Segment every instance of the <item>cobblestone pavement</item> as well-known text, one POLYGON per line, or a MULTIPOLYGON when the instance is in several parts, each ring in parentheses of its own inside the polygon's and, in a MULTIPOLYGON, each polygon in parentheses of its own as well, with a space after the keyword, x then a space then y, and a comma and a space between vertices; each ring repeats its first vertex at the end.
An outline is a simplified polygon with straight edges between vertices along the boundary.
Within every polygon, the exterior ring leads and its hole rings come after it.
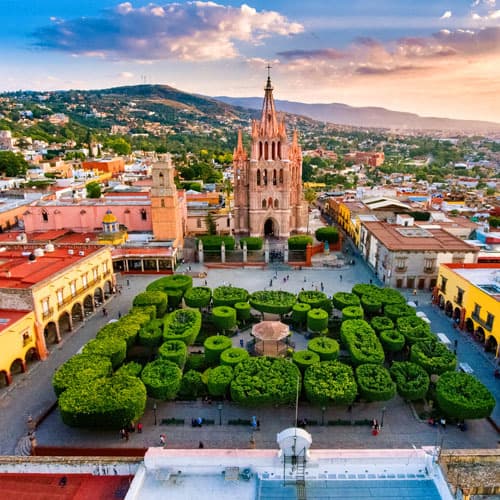
MULTIPOLYGON (((129 442, 121 441, 115 431, 91 431, 72 429, 62 424, 57 410, 50 413, 36 431, 39 445, 68 446, 138 447, 159 445, 159 434, 167 434, 167 447, 198 447, 200 440, 207 447, 248 447, 253 434, 256 447, 276 447, 276 433, 294 423, 295 410, 291 408, 276 408, 252 410, 225 403, 220 411, 215 403, 211 405, 193 402, 157 402, 156 426, 154 420, 153 402, 149 401, 143 420, 143 434, 132 433, 129 442), (254 414, 260 421, 260 431, 253 432, 249 425, 228 425, 228 419, 250 419, 254 414), (214 424, 191 428, 191 419, 197 417, 213 420, 214 424), (162 418, 184 418, 184 426, 161 425, 162 418)), ((317 425, 309 426, 315 447, 391 448, 441 444, 446 448, 493 448, 497 446, 498 435, 486 420, 470 422, 468 431, 462 432, 453 427, 435 429, 417 419, 411 408, 398 398, 386 403, 356 404, 350 416, 346 408, 327 408, 324 413, 319 409, 300 404, 299 417, 317 421, 317 425), (324 426, 320 423, 338 419, 346 420, 381 419, 384 413, 384 426, 379 436, 373 437, 369 425, 324 426)), ((36 364, 25 374, 15 377, 13 386, 0 391, 0 454, 13 454, 16 446, 27 432, 26 422, 28 415, 38 418, 56 402, 50 382, 53 372, 83 345, 110 319, 126 313, 134 296, 158 276, 150 275, 126 275, 117 277, 122 291, 106 304, 110 316, 104 318, 100 311, 88 319, 80 329, 67 336, 62 343, 56 346, 47 360, 36 364)), ((207 271, 207 286, 214 288, 226 283, 244 287, 251 291, 269 289, 270 279, 274 280, 272 288, 297 292, 303 289, 323 289, 329 296, 338 291, 350 291, 354 284, 371 281, 380 284, 363 262, 355 257, 356 265, 336 269, 312 268, 293 270, 286 268, 209 270, 198 264, 191 264, 191 272, 207 271)), ((430 295, 418 293, 419 308, 429 316, 434 331, 444 332, 450 339, 459 338, 458 355, 472 366, 475 372, 494 392, 500 402, 500 382, 492 377, 492 362, 474 345, 453 329, 448 318, 430 304, 430 295)), ((194 286, 204 285, 205 279, 194 278, 194 286)), ((297 349, 305 345, 305 340, 296 337, 297 349)), ((181 266, 180 272, 189 272, 188 264, 181 266)), ((498 404, 494 416, 500 411, 498 404)))

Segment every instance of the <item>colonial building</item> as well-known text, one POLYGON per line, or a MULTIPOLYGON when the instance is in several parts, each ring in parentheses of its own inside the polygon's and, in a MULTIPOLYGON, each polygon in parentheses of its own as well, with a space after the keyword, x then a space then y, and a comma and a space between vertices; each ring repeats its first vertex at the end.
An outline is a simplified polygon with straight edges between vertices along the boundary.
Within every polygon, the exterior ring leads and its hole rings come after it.
POLYGON ((302 151, 299 145, 296 131, 294 131, 291 145, 288 141, 284 120, 277 116, 273 95, 273 89, 270 77, 268 76, 262 110, 261 119, 252 121, 251 149, 249 158, 243 147, 241 130, 238 135, 238 142, 234 152, 234 230, 236 234, 255 236, 270 236, 286 238, 295 232, 305 232, 307 228, 307 205, 303 197, 302 178, 302 151))

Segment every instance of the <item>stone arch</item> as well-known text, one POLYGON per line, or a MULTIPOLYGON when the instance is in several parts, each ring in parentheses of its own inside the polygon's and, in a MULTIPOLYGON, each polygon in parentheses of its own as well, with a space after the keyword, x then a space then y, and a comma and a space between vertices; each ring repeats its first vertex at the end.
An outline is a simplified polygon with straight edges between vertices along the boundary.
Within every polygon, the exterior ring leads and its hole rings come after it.
POLYGON ((36 348, 34 347, 30 347, 25 354, 25 365, 27 366, 33 362, 41 360, 38 352, 36 348))
POLYGON ((83 305, 84 315, 87 316, 91 315, 94 311, 95 310, 93 298, 91 295, 86 295, 83 301, 83 305))
POLYGON ((260 170, 257 170, 257 175, 256 173, 257 181, 257 185, 261 186, 261 174, 260 170))
POLYGON ((72 306, 71 313, 72 325, 75 325, 81 323, 84 319, 82 305, 78 302, 72 306))
POLYGON ((60 316, 58 320, 58 326, 61 336, 72 331, 72 323, 71 316, 68 311, 64 311, 60 316))
POLYGON ((51 321, 45 326, 44 331, 45 342, 47 346, 55 344, 59 342, 60 340, 59 334, 57 326, 55 322, 51 321))
POLYGON ((272 218, 267 218, 264 223, 263 232, 265 236, 278 237, 279 235, 279 227, 276 221, 272 218))
POLYGON ((453 304, 450 302, 452 301, 447 301, 445 305, 445 314, 449 317, 451 317, 453 312, 453 304))
POLYGON ((96 307, 97 307, 103 304, 104 300, 104 294, 102 288, 98 287, 94 290, 94 302, 96 307))
POLYGON ((10 376, 7 371, 3 370, 1 370, 0 373, 0 388, 2 387, 6 387, 11 384, 10 376))
POLYGON ((457 319, 460 320, 461 314, 461 309, 458 307, 456 307, 453 312, 453 320, 455 320, 456 322, 457 319))
POLYGON ((445 305, 445 299, 443 295, 439 295, 438 302, 439 307, 442 309, 444 309, 445 305))
POLYGON ((486 339, 485 346, 485 351, 488 352, 493 352, 497 355, 498 347, 498 343, 496 338, 492 335, 491 335, 486 339))
POLYGON ((104 284, 104 301, 108 300, 111 296, 113 292, 113 285, 111 281, 110 280, 106 280, 104 284))
POLYGON ((267 208, 267 204, 265 199, 263 199, 262 202, 262 208, 265 209, 267 208))
POLYGON ((468 333, 473 333, 474 331, 474 324, 471 318, 467 318, 465 322, 465 328, 468 333))
POLYGON ((274 201, 274 208, 277 209, 279 208, 279 201, 280 200, 276 199, 274 201))
POLYGON ((483 328, 482 327, 478 327, 476 330, 475 334, 478 341, 482 343, 486 342, 485 341, 485 333, 483 328))
POLYGON ((10 367, 10 372, 11 376, 23 373, 26 371, 26 367, 23 359, 17 358, 12 363, 10 367))

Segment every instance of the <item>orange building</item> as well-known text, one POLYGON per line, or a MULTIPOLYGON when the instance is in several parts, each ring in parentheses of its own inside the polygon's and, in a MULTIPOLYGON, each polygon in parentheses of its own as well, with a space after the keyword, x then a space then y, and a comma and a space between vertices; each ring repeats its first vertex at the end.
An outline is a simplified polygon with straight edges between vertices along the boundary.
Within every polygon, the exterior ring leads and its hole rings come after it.
POLYGON ((345 161, 352 161, 356 163, 362 163, 374 167, 380 166, 384 163, 385 157, 384 152, 368 152, 358 151, 356 152, 349 153, 344 156, 345 161))
POLYGON ((113 175, 117 175, 125 171, 125 160, 121 157, 114 157, 112 158, 96 159, 82 162, 82 168, 85 170, 97 170, 103 172, 111 173, 113 175))

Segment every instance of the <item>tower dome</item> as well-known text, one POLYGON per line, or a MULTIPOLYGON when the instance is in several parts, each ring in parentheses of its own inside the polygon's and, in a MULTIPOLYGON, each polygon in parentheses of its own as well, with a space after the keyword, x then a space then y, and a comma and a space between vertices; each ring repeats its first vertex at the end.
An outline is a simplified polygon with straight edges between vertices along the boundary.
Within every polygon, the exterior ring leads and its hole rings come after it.
POLYGON ((106 224, 115 223, 117 222, 117 219, 110 209, 107 210, 102 222, 106 224))

